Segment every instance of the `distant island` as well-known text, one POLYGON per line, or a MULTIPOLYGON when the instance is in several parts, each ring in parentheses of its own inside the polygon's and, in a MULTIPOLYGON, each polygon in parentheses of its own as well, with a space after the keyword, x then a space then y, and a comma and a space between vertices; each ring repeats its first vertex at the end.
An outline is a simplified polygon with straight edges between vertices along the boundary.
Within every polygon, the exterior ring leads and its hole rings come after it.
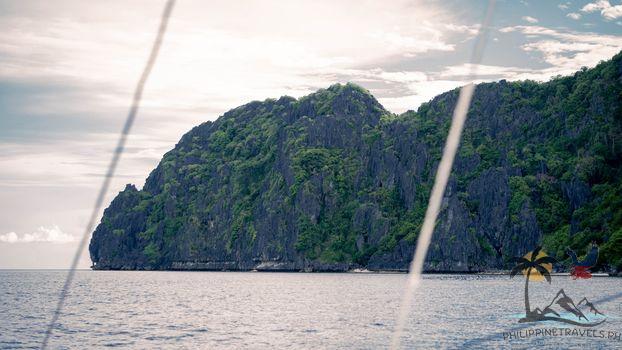
MULTIPOLYGON (((442 94, 415 110, 396 115, 386 110, 367 90, 353 84, 338 84, 298 99, 287 97, 252 102, 228 111, 214 122, 205 122, 188 132, 149 175, 141 191, 129 184, 109 205, 94 233, 89 247, 94 269, 239 270, 287 271, 407 270, 458 94, 457 89, 442 94)), ((541 243, 549 254, 563 261, 568 246, 582 256, 591 241, 602 247, 596 270, 618 273, 622 266, 622 52, 610 60, 568 76, 541 83, 531 81, 486 83, 477 85, 464 133, 425 266, 425 271, 450 272, 476 272, 511 268, 509 260, 541 243)))

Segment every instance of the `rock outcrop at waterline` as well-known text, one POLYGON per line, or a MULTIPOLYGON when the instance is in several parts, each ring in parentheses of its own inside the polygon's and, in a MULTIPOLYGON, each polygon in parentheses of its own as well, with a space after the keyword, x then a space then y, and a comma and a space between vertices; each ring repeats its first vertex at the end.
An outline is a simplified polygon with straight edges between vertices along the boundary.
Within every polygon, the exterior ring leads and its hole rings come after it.
MULTIPOLYGON (((229 111, 214 122, 206 122, 189 131, 150 174, 141 190, 130 184, 110 203, 92 237, 89 250, 95 269, 134 269, 340 271, 359 267, 374 270, 405 270, 412 253, 459 90, 448 91, 417 109, 397 116, 384 109, 370 93, 354 84, 335 85, 299 99, 288 97, 252 102, 229 111)), ((509 257, 523 254, 542 241, 549 254, 563 258, 566 245, 583 252, 591 240, 602 244, 600 267, 615 269, 622 265, 622 193, 620 163, 622 156, 622 61, 620 53, 610 61, 567 77, 559 77, 547 83, 502 81, 477 85, 468 119, 426 263, 427 271, 476 271, 505 268, 509 257)))

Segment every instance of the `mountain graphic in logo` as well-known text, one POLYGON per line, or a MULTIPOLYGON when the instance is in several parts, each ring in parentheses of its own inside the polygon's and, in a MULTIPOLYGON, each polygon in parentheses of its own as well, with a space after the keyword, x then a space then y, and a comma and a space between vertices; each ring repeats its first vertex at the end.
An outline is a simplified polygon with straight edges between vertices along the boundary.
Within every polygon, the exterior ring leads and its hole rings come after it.
POLYGON ((581 278, 579 279, 588 279, 592 277, 592 275, 589 270, 592 267, 596 265, 598 258, 599 251, 597 244, 592 244, 590 250, 583 260, 579 260, 575 252, 569 248, 566 249, 566 252, 570 257, 572 261, 572 265, 570 273, 573 279, 581 278))
POLYGON ((594 314, 595 315, 599 315, 603 316, 605 315, 598 310, 596 308, 592 303, 588 301, 588 299, 584 297, 578 304, 578 307, 581 308, 588 308, 588 310, 589 312, 594 314))
POLYGON ((540 315, 546 316, 547 315, 553 315, 557 317, 564 317, 568 319, 573 319, 579 322, 584 321, 589 322, 588 317, 599 315, 604 316, 585 296, 579 303, 575 304, 573 300, 567 295, 563 289, 560 289, 551 302, 541 311, 538 307, 534 310, 540 315))
POLYGON ((535 309, 531 309, 529 294, 529 281, 547 281, 550 285, 551 279, 552 264, 556 262, 554 258, 549 256, 538 247, 523 257, 513 259, 517 264, 512 270, 510 274, 511 278, 515 276, 520 272, 525 276, 525 288, 524 292, 525 308, 525 316, 519 320, 519 323, 532 322, 553 321, 585 327, 593 327, 606 321, 606 319, 594 320, 600 316, 605 316, 585 297, 577 304, 566 293, 563 289, 560 289, 550 302, 543 308, 536 307, 535 309), (592 322, 590 318, 594 319, 592 322))

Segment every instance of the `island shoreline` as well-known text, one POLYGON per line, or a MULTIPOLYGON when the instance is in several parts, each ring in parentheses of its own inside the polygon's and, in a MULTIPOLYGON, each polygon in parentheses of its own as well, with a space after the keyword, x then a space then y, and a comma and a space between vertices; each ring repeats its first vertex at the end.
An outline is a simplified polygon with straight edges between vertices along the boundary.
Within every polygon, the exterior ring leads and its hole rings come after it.
MULTIPOLYGON (((302 273, 325 274, 330 273, 353 274, 407 274, 409 270, 401 269, 376 269, 372 270, 366 269, 346 269, 348 270, 330 269, 319 270, 303 269, 191 269, 171 268, 167 269, 115 268, 95 268, 91 266, 90 271, 145 271, 178 272, 242 272, 265 273, 302 273)), ((487 276, 495 276, 510 275, 510 270, 467 271, 430 270, 423 270, 422 275, 464 275, 487 276)), ((609 277, 618 278, 622 277, 622 273, 606 272, 597 272, 592 274, 592 277, 598 278, 609 277)), ((571 276, 566 272, 559 272, 550 274, 553 276, 571 276)))

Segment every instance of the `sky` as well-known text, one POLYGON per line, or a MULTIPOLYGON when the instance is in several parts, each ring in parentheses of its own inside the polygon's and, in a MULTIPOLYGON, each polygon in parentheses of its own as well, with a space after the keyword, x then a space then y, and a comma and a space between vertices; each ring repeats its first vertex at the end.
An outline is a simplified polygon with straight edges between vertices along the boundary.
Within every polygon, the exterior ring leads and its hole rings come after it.
MULTIPOLYGON (((141 108, 105 204, 130 182, 140 187, 166 151, 170 150, 185 132, 204 121, 215 120, 226 111, 247 102, 286 95, 300 97, 335 83, 354 82, 368 89, 389 111, 400 113, 417 107, 440 93, 466 84, 470 68, 469 59, 487 4, 487 0, 455 1, 335 1, 313 0, 209 1, 177 0, 157 63, 145 89, 141 108)), ((0 268, 68 268, 82 234, 131 101, 132 93, 150 49, 165 1, 0 1, 0 268)), ((478 66, 478 81, 525 80, 545 81, 556 75, 568 75, 584 66, 591 67, 622 50, 622 1, 564 1, 497 1, 483 60, 478 66)), ((91 262, 86 251, 79 266, 87 269, 91 262)))

